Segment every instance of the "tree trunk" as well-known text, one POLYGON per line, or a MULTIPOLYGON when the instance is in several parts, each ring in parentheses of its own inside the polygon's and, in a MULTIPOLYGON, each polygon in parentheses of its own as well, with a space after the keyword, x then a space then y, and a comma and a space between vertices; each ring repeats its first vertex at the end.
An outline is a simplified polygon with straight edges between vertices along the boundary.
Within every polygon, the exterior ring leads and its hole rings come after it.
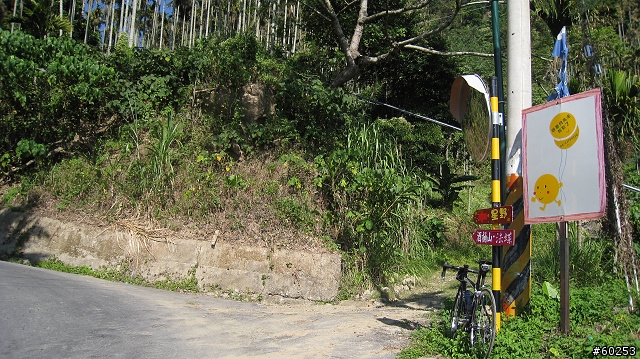
POLYGON ((111 20, 109 24, 109 33, 107 47, 107 54, 110 54, 110 51, 113 39, 113 29, 115 21, 114 19, 115 17, 115 1, 117 0, 112 0, 110 9, 111 15, 111 20))
POLYGON ((104 36, 103 45, 105 53, 108 54, 110 46, 109 41, 109 35, 110 23, 112 22, 111 7, 108 3, 104 5, 107 6, 106 18, 103 35, 104 33, 104 36))
POLYGON ((242 16, 239 4, 238 6, 238 10, 237 19, 238 20, 236 29, 236 33, 240 33, 241 32, 242 22, 242 16))
POLYGON ((283 26, 282 43, 282 47, 286 49, 286 48, 288 44, 288 35, 287 30, 288 32, 287 24, 289 5, 288 5, 285 0, 284 11, 283 26))
POLYGON ((200 7, 201 5, 200 18, 200 24, 198 32, 198 38, 202 38, 203 33, 204 17, 204 11, 206 3, 206 0, 203 1, 205 1, 204 4, 201 0, 200 7))
MULTIPOLYGON (((14 0, 13 15, 14 19, 16 16, 17 12, 18 4, 17 0, 14 0)), ((11 33, 15 32, 14 31, 15 26, 15 22, 11 22, 11 33)))
POLYGON ((299 19, 300 13, 299 15, 300 7, 300 0, 298 0, 296 6, 295 17, 295 21, 293 38, 292 51, 291 49, 292 54, 295 54, 296 50, 297 41, 298 29, 299 19))
POLYGON ((88 0, 87 7, 87 18, 85 31, 84 42, 86 45, 88 38, 89 26, 92 8, 92 1, 90 0, 88 0))
POLYGON ((185 35, 184 37, 185 32, 186 14, 183 14, 182 17, 181 35, 180 42, 181 46, 185 46, 185 35))
POLYGON ((133 47, 136 42, 138 34, 136 32, 136 22, 137 4, 137 0, 133 0, 133 4, 131 14, 130 32, 129 35, 129 42, 128 44, 130 48, 133 47))
POLYGON ((608 229, 614 240, 614 265, 619 265, 627 285, 629 306, 630 310, 634 311, 634 292, 631 287, 635 287, 635 296, 640 292, 638 280, 637 265, 631 225, 629 221, 628 210, 623 184, 623 178, 622 163, 617 150, 618 146, 612 132, 609 116, 605 115, 603 119, 604 121, 605 156, 607 176, 609 183, 608 188, 607 199, 610 204, 607 211, 608 229))
POLYGON ((124 27, 123 26, 124 17, 126 9, 126 6, 124 0, 121 0, 120 13, 120 18, 118 26, 118 35, 122 32, 123 32, 124 27))
POLYGON ((278 22, 280 13, 279 12, 280 4, 280 0, 276 0, 276 2, 274 5, 274 15, 275 15, 274 19, 273 40, 273 45, 274 47, 278 45, 277 40, 278 42, 278 39, 277 32, 279 28, 279 24, 278 22))
MULTIPOLYGON (((63 0, 59 0, 59 17, 62 18, 63 18, 63 0)), ((59 37, 61 37, 63 33, 62 29, 60 29, 59 32, 59 37)))
POLYGON ((154 10, 152 22, 152 26, 150 40, 149 38, 147 47, 152 47, 156 44, 155 39, 156 39, 157 23, 157 19, 159 12, 160 5, 159 5, 157 1, 154 1, 154 10))
POLYGON ((228 25, 230 25, 230 19, 229 19, 231 12, 231 1, 227 1, 227 10, 226 15, 224 18, 224 20, 223 27, 225 31, 224 33, 226 36, 226 32, 228 29, 228 25))
POLYGON ((255 34, 256 38, 259 42, 261 41, 260 34, 260 20, 258 16, 261 2, 259 1, 261 0, 256 0, 256 5, 254 11, 254 12, 255 34))
POLYGON ((159 45, 158 46, 159 50, 162 50, 163 43, 164 23, 165 15, 166 17, 165 11, 166 3, 163 1, 161 9, 161 15, 160 13, 161 18, 160 31, 159 41, 159 45))
POLYGON ((209 34, 210 17, 211 7, 211 1, 213 0, 207 0, 207 11, 205 29, 205 38, 208 38, 209 34))
MULTIPOLYGON (((265 37, 266 48, 271 50, 272 46, 272 33, 274 24, 273 23, 273 19, 274 17, 273 12, 273 8, 272 4, 269 4, 268 7, 268 19, 266 32, 265 37)), ((276 4, 274 3, 273 3, 274 6, 276 4)))
POLYGON ((195 0, 192 0, 192 6, 190 16, 189 40, 188 47, 190 49, 192 45, 194 40, 194 38, 195 18, 197 13, 195 5, 195 0))
POLYGON ((69 35, 72 36, 73 34, 73 27, 75 15, 76 1, 77 0, 72 0, 71 7, 69 10, 69 14, 70 22, 72 30, 71 30, 69 35))
POLYGON ((173 25, 173 30, 171 46, 171 50, 174 50, 175 48, 176 36, 178 26, 177 23, 179 17, 180 7, 178 6, 175 13, 174 12, 173 25))

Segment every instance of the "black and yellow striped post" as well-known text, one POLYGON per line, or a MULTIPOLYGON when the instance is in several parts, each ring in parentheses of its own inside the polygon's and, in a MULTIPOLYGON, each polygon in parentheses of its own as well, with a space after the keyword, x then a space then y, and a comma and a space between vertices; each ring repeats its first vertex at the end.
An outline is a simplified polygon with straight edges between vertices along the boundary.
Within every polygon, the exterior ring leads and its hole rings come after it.
POLYGON ((506 316, 517 315, 530 302, 531 284, 531 226, 524 223, 523 177, 512 175, 511 183, 508 186, 508 191, 504 205, 511 205, 513 209, 513 219, 508 228, 515 231, 514 245, 504 249, 502 260, 502 265, 503 271, 502 276, 503 298, 500 304, 502 310, 506 316))
MULTIPOLYGON (((493 75, 491 83, 490 103, 491 109, 491 129, 492 133, 491 142, 492 190, 492 207, 497 207, 501 206, 501 172, 500 149, 500 132, 502 125, 502 115, 499 110, 498 85, 498 78, 493 75)), ((501 246, 492 246, 492 260, 493 264, 492 273, 492 288, 494 297, 498 308, 501 308, 501 268, 500 264, 501 258, 501 246)), ((499 309, 496 314, 496 329, 499 330, 501 325, 501 313, 499 309)), ((499 225, 494 225, 494 229, 499 229, 499 225)))

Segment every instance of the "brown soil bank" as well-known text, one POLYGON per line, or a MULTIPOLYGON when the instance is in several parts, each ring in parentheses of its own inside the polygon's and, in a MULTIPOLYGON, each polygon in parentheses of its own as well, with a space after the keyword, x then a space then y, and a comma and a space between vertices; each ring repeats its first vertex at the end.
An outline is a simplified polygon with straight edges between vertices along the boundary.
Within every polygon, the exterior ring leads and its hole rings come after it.
POLYGON ((115 268, 126 262, 146 279, 151 281, 162 280, 168 277, 176 279, 187 277, 194 269, 201 291, 228 291, 246 295, 277 296, 327 302, 336 298, 341 274, 341 259, 338 253, 320 253, 253 246, 229 242, 215 234, 211 238, 185 239, 138 227, 133 224, 121 222, 118 226, 102 226, 88 225, 76 222, 62 222, 56 219, 4 209, 0 211, 0 260, 15 254, 33 261, 54 257, 70 265, 82 265, 94 268, 115 268))

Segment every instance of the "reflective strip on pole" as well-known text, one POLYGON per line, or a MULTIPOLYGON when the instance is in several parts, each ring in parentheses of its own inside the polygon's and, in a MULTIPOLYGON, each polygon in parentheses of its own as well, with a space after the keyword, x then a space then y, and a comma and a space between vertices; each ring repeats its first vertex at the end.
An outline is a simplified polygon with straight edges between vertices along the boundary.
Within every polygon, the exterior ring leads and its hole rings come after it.
MULTIPOLYGON (((494 75, 491 82, 491 96, 490 100, 491 108, 492 135, 491 144, 492 187, 492 207, 497 207, 501 206, 501 181, 500 142, 500 128, 502 124, 501 115, 499 111, 498 90, 498 78, 494 75)), ((492 260, 493 264, 492 277, 492 288, 497 308, 500 308, 501 298, 501 269, 500 262, 501 252, 499 246, 492 246, 492 260)), ((501 326, 501 315, 499 310, 496 314, 496 329, 499 330, 501 326)), ((497 229, 500 226, 493 226, 497 229)))

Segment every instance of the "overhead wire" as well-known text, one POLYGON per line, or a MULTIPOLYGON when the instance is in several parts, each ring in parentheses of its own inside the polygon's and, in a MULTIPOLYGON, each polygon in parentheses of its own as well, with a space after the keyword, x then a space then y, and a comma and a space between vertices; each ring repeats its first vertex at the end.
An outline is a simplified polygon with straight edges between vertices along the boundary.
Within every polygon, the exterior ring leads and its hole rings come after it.
POLYGON ((460 131, 463 129, 450 124, 430 118, 426 116, 414 113, 410 111, 402 109, 398 107, 385 103, 379 101, 364 97, 354 93, 349 93, 354 96, 361 101, 369 102, 373 104, 385 106, 406 114, 407 114, 429 121, 445 127, 451 128, 460 131))

